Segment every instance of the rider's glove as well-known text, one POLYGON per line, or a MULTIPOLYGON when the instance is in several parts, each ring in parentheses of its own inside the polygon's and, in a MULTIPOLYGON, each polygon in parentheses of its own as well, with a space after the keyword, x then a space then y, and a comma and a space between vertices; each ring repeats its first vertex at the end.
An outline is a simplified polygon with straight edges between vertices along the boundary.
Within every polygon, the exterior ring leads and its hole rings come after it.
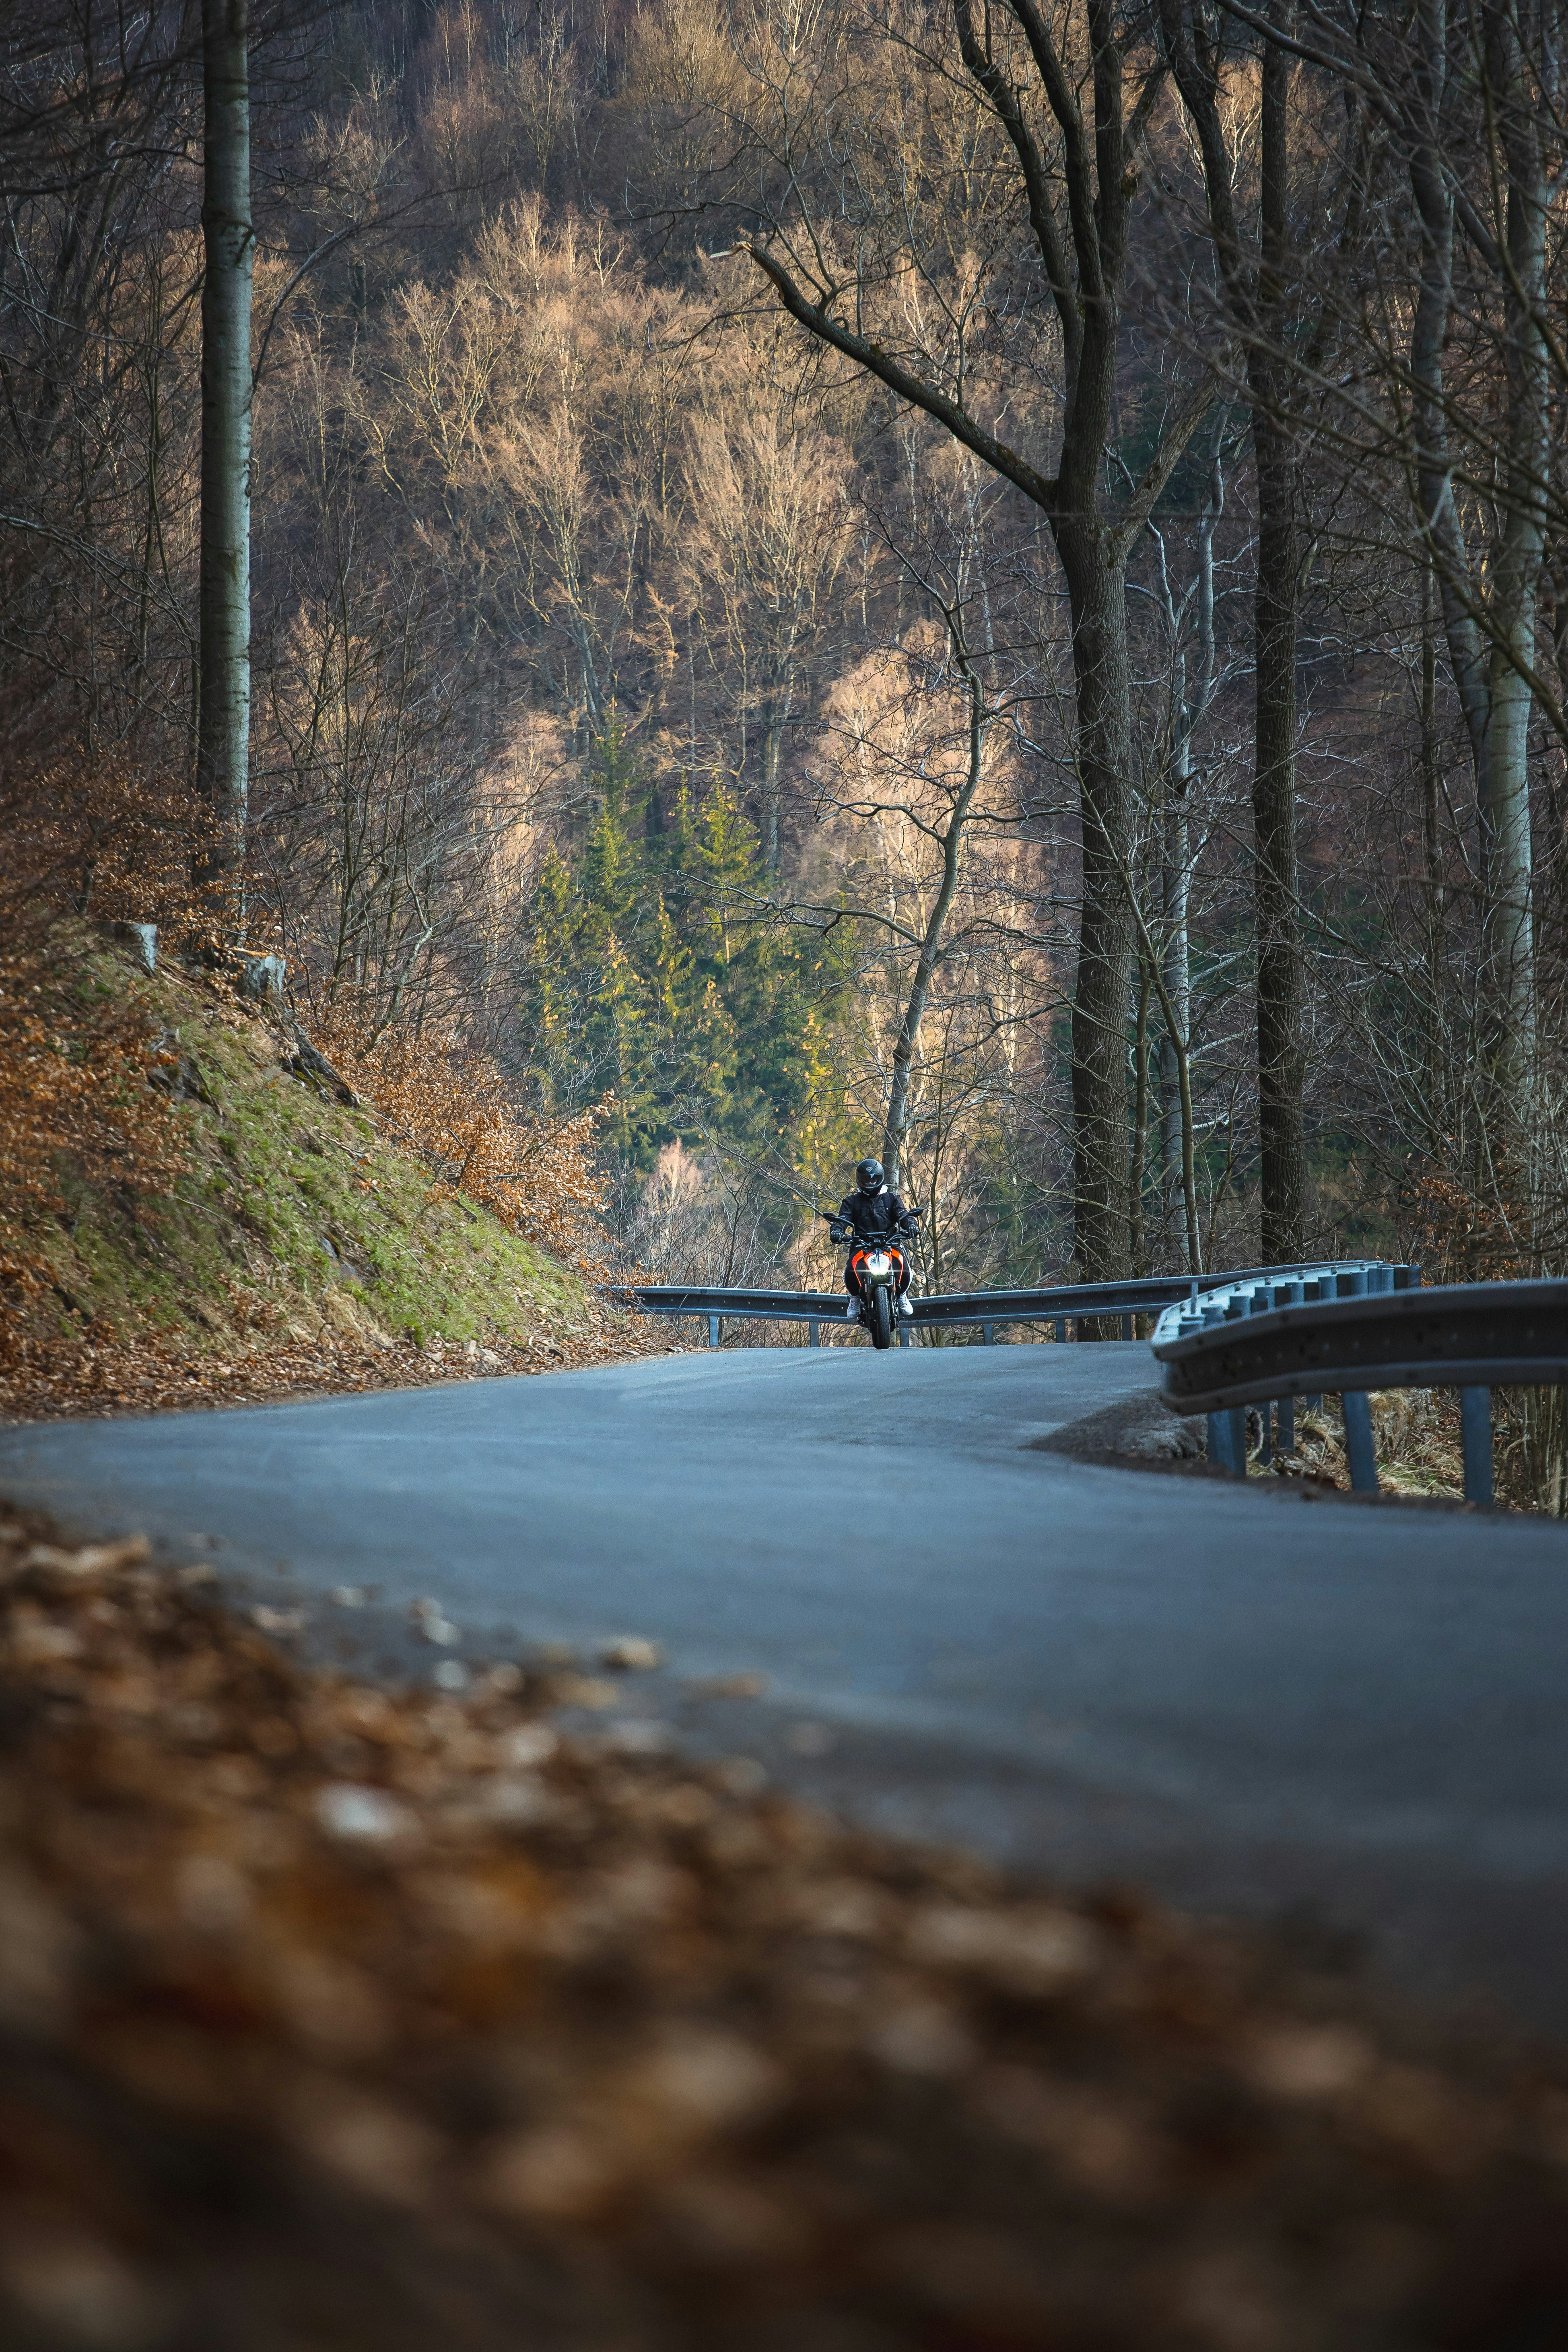
POLYGON ((839 1224, 830 1225, 830 1241, 835 1244, 841 1244, 847 1237, 847 1228, 839 1224))

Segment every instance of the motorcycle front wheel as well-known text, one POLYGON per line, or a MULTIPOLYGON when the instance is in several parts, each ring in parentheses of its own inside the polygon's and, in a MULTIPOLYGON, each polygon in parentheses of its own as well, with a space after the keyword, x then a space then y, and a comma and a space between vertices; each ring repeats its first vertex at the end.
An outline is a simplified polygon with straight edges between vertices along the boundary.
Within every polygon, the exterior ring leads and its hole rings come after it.
POLYGON ((878 1286, 873 1296, 872 1336, 874 1347, 879 1349, 889 1349, 892 1343, 892 1307, 889 1287, 883 1284, 878 1286))

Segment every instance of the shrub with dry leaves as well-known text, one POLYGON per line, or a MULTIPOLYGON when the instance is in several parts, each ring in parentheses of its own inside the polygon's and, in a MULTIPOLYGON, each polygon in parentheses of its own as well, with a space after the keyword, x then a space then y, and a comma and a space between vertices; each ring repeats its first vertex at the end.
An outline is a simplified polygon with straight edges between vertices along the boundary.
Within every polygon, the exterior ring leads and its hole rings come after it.
POLYGON ((757 1788, 754 1769, 694 1766, 612 1727, 596 1744, 559 1738, 550 1716, 574 1690, 565 1675, 503 1660, 460 1696, 311 1670, 216 1593, 209 1570, 158 1571, 141 1542, 74 1549, 23 1513, 0 1527, 0 2336, 13 2350, 482 2352, 1498 2352, 1568 2341, 1568 2074, 1515 2053, 1459 2051, 1390 2021, 1268 1940, 1195 1927, 1126 1893, 1083 1901, 837 1825, 757 1788))
POLYGON ((397 1027, 373 1032, 347 1001, 340 1000, 317 1022, 318 1040, 355 1090, 370 1100, 432 1168, 436 1199, 466 1195, 566 1261, 602 1272, 601 1186, 592 1164, 595 1136, 607 1107, 600 1105, 563 1118, 530 1118, 520 1109, 514 1091, 491 1057, 452 1029, 397 1027))

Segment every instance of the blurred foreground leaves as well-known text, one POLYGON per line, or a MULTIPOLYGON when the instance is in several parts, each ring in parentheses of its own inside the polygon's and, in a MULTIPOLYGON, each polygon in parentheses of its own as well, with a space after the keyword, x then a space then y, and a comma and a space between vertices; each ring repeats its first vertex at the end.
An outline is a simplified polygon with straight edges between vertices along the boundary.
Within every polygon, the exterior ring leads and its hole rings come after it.
POLYGON ((24 1514, 0 1524, 0 2337, 13 2352, 652 2352, 692 2347, 742 2352, 1316 2352, 1367 2347, 1542 2347, 1568 2341, 1568 2070, 1504 2051, 1461 2049, 1392 2024, 1342 1982, 1315 1979, 1278 1943, 1194 1926, 1126 1893, 1068 1903, 958 1856, 928 1853, 844 1829, 756 1788, 755 1768, 687 1765, 649 1742, 560 1739, 547 1718, 575 1687, 566 1670, 495 1665, 462 1696, 381 1688, 306 1666, 216 1598, 209 1570, 161 1571, 140 1542, 74 1549, 24 1514))

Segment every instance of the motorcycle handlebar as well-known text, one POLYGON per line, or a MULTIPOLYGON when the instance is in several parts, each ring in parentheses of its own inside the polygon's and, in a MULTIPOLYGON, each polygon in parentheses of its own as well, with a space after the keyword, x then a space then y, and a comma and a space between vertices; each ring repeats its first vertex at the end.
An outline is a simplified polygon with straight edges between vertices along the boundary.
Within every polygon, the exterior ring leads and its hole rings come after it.
MULTIPOLYGON (((897 1230, 900 1234, 915 1237, 923 1213, 918 1209, 908 1211, 897 1230)), ((838 1212, 823 1210, 816 1213, 836 1230, 830 1237, 837 1238, 837 1234, 850 1230, 838 1212)), ((889 1237, 880 1234, 858 1236, 868 1239, 889 1237)))
POLYGON ((830 1241, 838 1246, 847 1243, 853 1245, 907 1242, 919 1237, 913 1227, 904 1227, 889 1234, 862 1234, 858 1231, 852 1233, 846 1227, 830 1228, 830 1241))

